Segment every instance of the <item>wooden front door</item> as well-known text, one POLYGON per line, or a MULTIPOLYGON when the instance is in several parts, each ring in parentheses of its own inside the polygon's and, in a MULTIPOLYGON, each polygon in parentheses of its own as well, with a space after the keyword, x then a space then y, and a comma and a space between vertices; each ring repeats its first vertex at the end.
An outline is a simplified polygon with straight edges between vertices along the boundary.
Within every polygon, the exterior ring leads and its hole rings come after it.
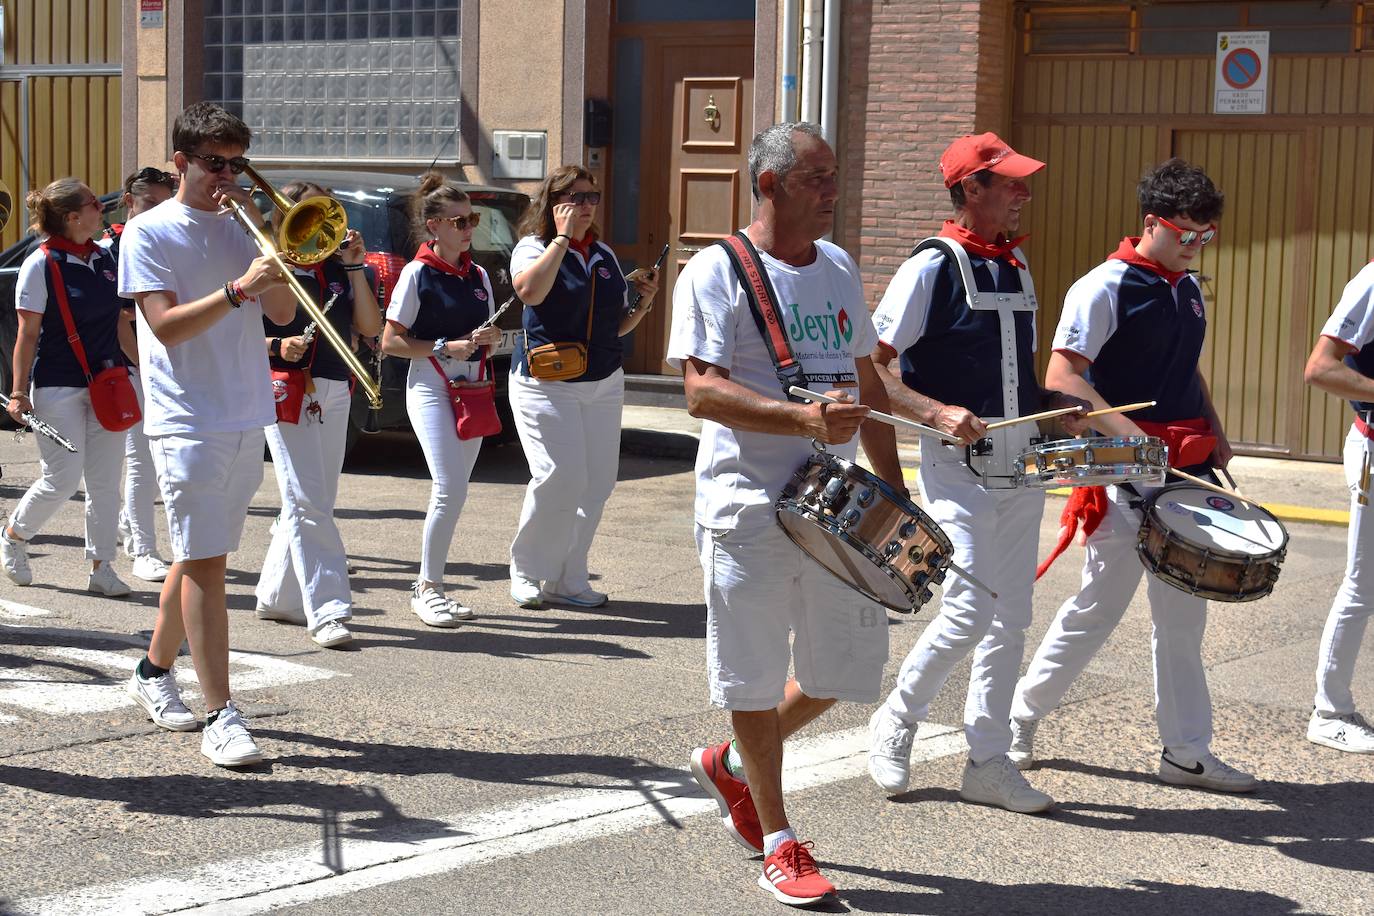
POLYGON ((670 246, 656 307, 639 326, 627 371, 654 374, 675 373, 664 361, 671 324, 672 291, 679 271, 695 252, 749 223, 752 205, 746 155, 753 134, 753 23, 717 23, 703 33, 647 38, 645 47, 645 84, 643 94, 644 137, 640 187, 640 226, 646 231, 638 263, 647 265, 657 258, 665 243, 670 246))

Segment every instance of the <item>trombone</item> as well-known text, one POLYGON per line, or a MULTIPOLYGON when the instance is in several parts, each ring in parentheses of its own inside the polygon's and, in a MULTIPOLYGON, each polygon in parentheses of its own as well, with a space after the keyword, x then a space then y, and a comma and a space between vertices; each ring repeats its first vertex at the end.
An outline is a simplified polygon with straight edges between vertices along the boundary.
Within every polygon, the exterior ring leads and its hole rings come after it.
POLYGON ((253 222, 242 205, 230 198, 225 198, 226 213, 234 218, 254 240, 262 254, 270 258, 281 270, 291 291, 300 305, 315 323, 319 332, 352 372, 373 408, 380 408, 382 402, 378 385, 348 344, 327 319, 325 313, 297 280, 283 256, 298 265, 307 266, 322 262, 334 253, 342 243, 347 231, 347 217, 342 205, 332 197, 324 196, 311 197, 294 204, 279 193, 249 165, 244 171, 254 187, 263 191, 280 214, 275 244, 253 222))

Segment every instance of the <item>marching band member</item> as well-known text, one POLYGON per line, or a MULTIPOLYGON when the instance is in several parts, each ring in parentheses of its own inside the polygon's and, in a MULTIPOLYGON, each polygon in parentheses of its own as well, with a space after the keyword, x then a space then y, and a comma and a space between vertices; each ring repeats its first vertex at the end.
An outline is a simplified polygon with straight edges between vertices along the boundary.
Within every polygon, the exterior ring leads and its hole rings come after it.
POLYGON ((30 194, 26 202, 35 219, 31 228, 45 239, 22 263, 18 277, 16 300, 18 332, 13 352, 13 386, 7 413, 22 425, 22 413, 34 410, 71 440, 78 451, 70 453, 45 436, 38 437, 41 476, 26 490, 0 534, 0 560, 7 576, 20 587, 33 582, 27 554, 28 543, 85 481, 85 554, 93 563, 86 590, 110 597, 124 597, 131 591, 112 569, 116 553, 120 461, 124 448, 124 432, 104 429, 95 413, 88 384, 90 378, 70 340, 64 310, 69 312, 91 373, 104 366, 123 365, 120 343, 123 304, 117 296, 116 261, 92 238, 102 226, 102 207, 96 195, 80 180, 68 176, 30 194))
POLYGON ((828 444, 840 457, 855 458, 857 431, 878 475, 904 494, 891 427, 862 421, 870 409, 887 410, 887 396, 868 356, 875 343, 857 266, 843 250, 821 238, 832 227, 838 190, 836 156, 812 124, 785 122, 755 136, 748 157, 756 214, 746 232, 789 320, 782 322, 812 387, 854 402, 832 405, 792 403, 781 390, 780 377, 728 255, 715 245, 694 256, 677 280, 668 360, 683 371, 689 411, 704 421, 697 462, 696 537, 704 573, 707 613, 707 654, 711 702, 730 711, 735 740, 693 751, 691 766, 698 783, 718 803, 725 829, 746 848, 765 855, 758 885, 784 903, 798 906, 822 900, 836 890, 816 867, 809 843, 800 843, 785 812, 781 778, 784 740, 840 699, 868 703, 877 696, 887 652, 887 614, 809 557, 787 537, 774 518, 774 505, 794 471, 813 454, 811 439, 828 444), (818 327, 834 328, 823 335, 805 330, 818 327), (796 680, 788 681, 789 662, 795 665, 796 680))
POLYGON ((494 313, 496 303, 487 273, 470 259, 472 236, 480 218, 466 193, 447 182, 443 175, 432 171, 423 178, 414 201, 416 220, 429 238, 403 269, 389 300, 381 344, 385 354, 410 358, 406 399, 411 425, 419 439, 433 482, 425 521, 420 569, 410 600, 412 610, 430 627, 455 627, 474 616, 472 609, 444 595, 444 573, 448 553, 466 497, 468 485, 483 439, 459 439, 448 384, 450 379, 489 377, 489 348, 500 341, 500 328, 476 329, 494 313))
POLYGON ((1374 406, 1374 287, 1374 263, 1369 264, 1350 281, 1309 357, 1304 376, 1309 384, 1349 400, 1356 414, 1344 446, 1344 468, 1351 495, 1346 572, 1327 618, 1320 643, 1314 709, 1308 725, 1307 738, 1314 743, 1353 753, 1374 753, 1374 730, 1356 709, 1352 691, 1353 673, 1369 616, 1374 610, 1373 582, 1374 562, 1366 553, 1374 542, 1374 513, 1369 510, 1371 456, 1374 452, 1371 412, 1374 406))
MULTIPOLYGON (((1096 409, 1154 399, 1156 406, 1125 414, 1106 415, 1093 423, 1107 436, 1155 435, 1167 442, 1170 465, 1204 475, 1228 463, 1232 452, 1198 365, 1207 324, 1202 293, 1187 268, 1215 234, 1224 198, 1201 169, 1172 158, 1146 174, 1137 187, 1143 225, 1140 238, 1126 238, 1106 261, 1078 280, 1069 290, 1054 339, 1046 383, 1090 401, 1096 409)), ((1145 569, 1134 555, 1141 518, 1134 486, 1108 487, 1102 500, 1092 487, 1077 487, 1065 515, 1059 544, 1045 566, 1067 545, 1080 518, 1087 536, 1081 591, 1061 606, 1016 691, 1013 707, 1013 760, 1022 768, 1031 765, 1035 725, 1054 708, 1121 619, 1145 569)), ((1253 791, 1256 779, 1211 754, 1212 725, 1211 704, 1201 654, 1207 602, 1150 576, 1146 584, 1152 616, 1156 716, 1163 748, 1157 776, 1165 783, 1231 792, 1253 791)))
MULTIPOLYGON (((922 436, 918 484, 927 510, 954 544, 954 560, 998 594, 994 597, 960 579, 946 580, 940 614, 929 624, 902 665, 894 690, 871 718, 870 775, 889 794, 906 791, 915 729, 957 663, 974 652, 964 720, 969 750, 959 795, 966 800, 1029 814, 1050 808, 1054 799, 1030 786, 1006 755, 1012 741, 1007 721, 1032 611, 1032 593, 1044 491, 1018 486, 1011 465, 1037 431, 1034 421, 988 432, 981 417, 1007 419, 1076 403, 1076 399, 1042 390, 1035 380, 1035 305, 1033 289, 1016 236, 1022 208, 1031 198, 1026 180, 1045 164, 1015 152, 994 133, 959 138, 944 151, 939 165, 955 211, 939 233, 949 243, 923 243, 895 274, 873 318, 880 339, 872 358, 896 411, 957 438, 969 450, 945 447, 934 437, 922 436), (1009 294, 1000 305, 976 299, 977 291, 1009 294)), ((1072 436, 1086 427, 1082 420, 1065 422, 1072 436)))
MULTIPOLYGON (((163 582, 168 569, 157 550, 157 537, 154 519, 157 485, 147 438, 141 419, 126 432, 125 455, 124 503, 120 512, 120 533, 124 540, 126 553, 133 558, 132 571, 134 576, 148 582, 163 582)), ((176 192, 176 180, 174 176, 158 168, 146 167, 125 178, 123 200, 126 221, 165 201, 176 192)), ((141 407, 142 389, 138 373, 137 346, 134 335, 130 333, 128 344, 124 349, 141 407)), ((117 262, 124 224, 110 226, 104 242, 117 262)), ((130 327, 135 324, 130 303, 130 327)))
MULTIPOLYGON (((308 315, 301 309, 286 326, 263 317, 271 368, 300 384, 285 384, 274 395, 278 404, 277 422, 264 429, 274 464, 283 507, 271 539, 256 589, 256 617, 306 625, 313 642, 328 649, 348 644, 352 637, 344 622, 352 616, 345 547, 333 516, 349 427, 351 370, 317 331, 307 343, 308 315)), ((381 331, 381 314, 364 264, 365 248, 361 234, 351 229, 336 254, 314 267, 292 267, 299 283, 318 302, 340 337, 347 342, 354 333, 373 338, 381 331)), ((296 181, 281 187, 282 196, 292 201, 329 194, 316 184, 296 181)))
POLYGON ((631 332, 648 311, 647 307, 627 316, 627 290, 633 284, 650 304, 658 288, 653 274, 628 282, 612 249, 599 239, 593 220, 601 197, 591 173, 576 165, 553 169, 531 201, 518 229, 522 236, 512 254, 511 271, 515 292, 526 306, 523 315, 525 337, 512 362, 508 392, 515 424, 532 474, 511 548, 511 597, 521 607, 538 608, 544 599, 580 607, 601 607, 609 598, 590 586, 588 567, 590 545, 617 478, 624 385, 622 336, 631 332), (546 377, 530 353, 560 342, 580 343, 586 356, 580 373, 546 377))
POLYGON ((182 702, 171 670, 183 639, 188 641, 207 711, 200 752, 216 765, 235 766, 257 763, 263 758, 229 692, 229 644, 225 586, 227 555, 238 547, 249 504, 262 478, 263 428, 276 420, 261 324, 263 314, 282 324, 289 321, 297 305, 283 285, 282 268, 260 251, 236 221, 218 210, 229 199, 240 203, 254 222, 261 224, 261 213, 233 178, 244 169, 251 132, 241 120, 213 103, 192 104, 175 119, 172 135, 179 186, 176 197, 134 218, 125 227, 121 242, 120 294, 137 301, 139 360, 144 390, 145 425, 168 520, 173 562, 161 592, 158 616, 148 651, 129 680, 128 691, 159 727, 177 731, 195 730, 195 717, 182 702))

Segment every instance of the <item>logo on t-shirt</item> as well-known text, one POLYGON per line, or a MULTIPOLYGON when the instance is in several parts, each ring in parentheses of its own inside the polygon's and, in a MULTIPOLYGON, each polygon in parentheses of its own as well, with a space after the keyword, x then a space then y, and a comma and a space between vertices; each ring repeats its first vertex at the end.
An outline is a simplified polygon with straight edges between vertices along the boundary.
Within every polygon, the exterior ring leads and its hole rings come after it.
POLYGON ((611 275, 610 269, 604 266, 599 266, 597 270, 598 275, 601 279, 606 280, 610 279, 611 275))
POLYGON ((1196 299, 1191 299, 1190 304, 1196 316, 1201 318, 1203 314, 1203 307, 1201 302, 1196 299))
POLYGON ((480 301, 486 301, 487 295, 484 289, 478 288, 473 291, 473 295, 480 301))
POLYGON ((101 273, 107 281, 115 282, 117 278, 114 270, 106 269, 101 273))
POLYGON ((273 398, 275 402, 280 403, 285 401, 288 396, 288 385, 284 379, 278 379, 274 378, 271 383, 273 398))
MULTIPOLYGON (((799 303, 791 303, 786 307, 791 313, 791 320, 786 328, 789 336, 796 344, 809 343, 818 344, 828 349, 838 350, 853 338, 853 326, 845 309, 841 307, 838 314, 814 315, 801 316, 799 303)), ((834 312, 833 303, 827 301, 826 306, 827 312, 834 312)))

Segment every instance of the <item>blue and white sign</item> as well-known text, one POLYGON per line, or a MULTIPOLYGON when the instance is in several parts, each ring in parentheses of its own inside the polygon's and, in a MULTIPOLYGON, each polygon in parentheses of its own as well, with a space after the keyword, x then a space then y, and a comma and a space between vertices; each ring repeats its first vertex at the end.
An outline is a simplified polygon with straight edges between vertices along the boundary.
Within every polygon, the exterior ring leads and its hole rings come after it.
POLYGON ((1214 114, 1262 114, 1267 112, 1267 85, 1269 77, 1269 31, 1218 32, 1215 79, 1214 114))

